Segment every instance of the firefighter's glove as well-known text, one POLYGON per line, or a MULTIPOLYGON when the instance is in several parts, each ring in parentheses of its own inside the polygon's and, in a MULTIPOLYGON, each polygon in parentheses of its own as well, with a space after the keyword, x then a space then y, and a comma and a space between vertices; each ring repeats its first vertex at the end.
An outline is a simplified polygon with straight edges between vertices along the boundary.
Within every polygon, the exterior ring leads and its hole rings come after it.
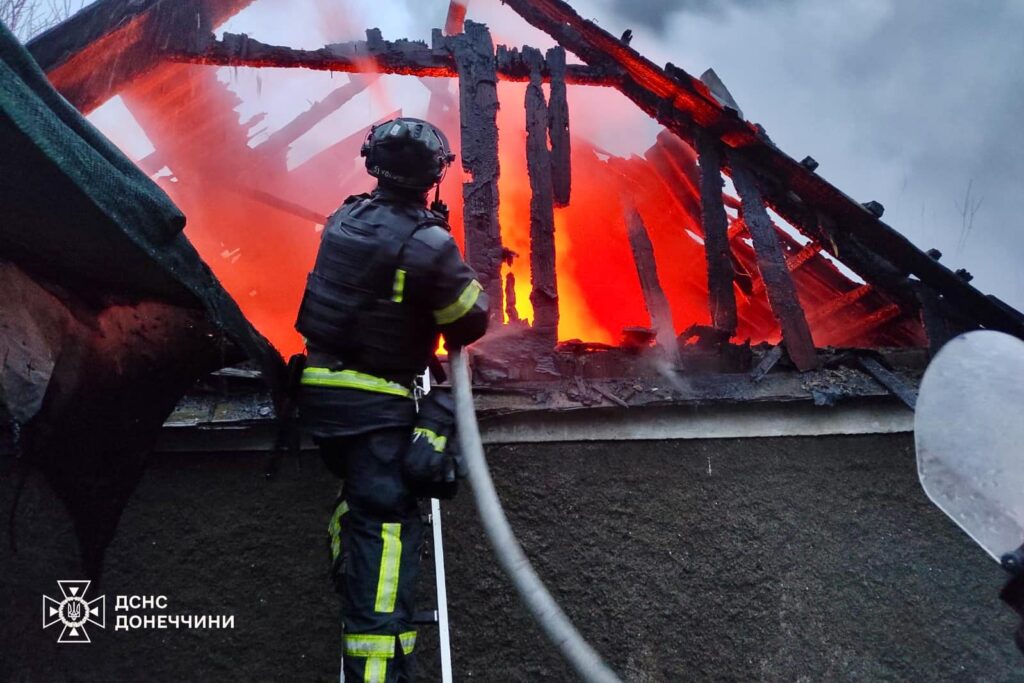
POLYGON ((458 479, 466 476, 465 464, 458 450, 453 399, 449 393, 435 389, 420 401, 419 412, 412 436, 412 442, 403 461, 403 475, 406 483, 416 497, 427 498, 450 499, 455 496, 458 486, 458 479))

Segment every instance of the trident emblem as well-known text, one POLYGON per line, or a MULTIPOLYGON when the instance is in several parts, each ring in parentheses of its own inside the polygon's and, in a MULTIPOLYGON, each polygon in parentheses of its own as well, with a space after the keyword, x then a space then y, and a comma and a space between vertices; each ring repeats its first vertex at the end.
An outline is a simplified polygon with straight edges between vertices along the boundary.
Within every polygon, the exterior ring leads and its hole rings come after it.
POLYGON ((58 639, 58 643, 86 643, 91 642, 85 627, 90 623, 105 629, 105 596, 100 596, 87 602, 85 595, 91 582, 87 580, 59 580, 58 582, 62 595, 61 601, 43 595, 43 628, 47 628, 59 622, 64 626, 58 639))

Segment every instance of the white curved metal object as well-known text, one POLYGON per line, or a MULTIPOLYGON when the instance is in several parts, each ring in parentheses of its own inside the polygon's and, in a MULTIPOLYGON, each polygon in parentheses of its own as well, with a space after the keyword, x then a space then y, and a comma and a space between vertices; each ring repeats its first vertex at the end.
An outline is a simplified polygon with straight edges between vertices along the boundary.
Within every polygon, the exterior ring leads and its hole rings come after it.
POLYGON ((1006 334, 990 331, 977 331, 956 337, 943 347, 929 366, 922 381, 915 416, 915 437, 920 481, 930 499, 995 559, 1018 548, 1024 541, 1024 342, 1006 334))

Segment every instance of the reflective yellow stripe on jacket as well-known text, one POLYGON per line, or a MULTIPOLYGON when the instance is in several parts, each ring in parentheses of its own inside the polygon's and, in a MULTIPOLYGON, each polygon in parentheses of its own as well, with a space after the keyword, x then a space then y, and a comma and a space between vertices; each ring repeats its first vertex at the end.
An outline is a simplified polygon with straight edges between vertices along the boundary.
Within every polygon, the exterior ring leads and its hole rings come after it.
POLYGON ((438 310, 433 313, 435 321, 438 325, 446 325, 455 322, 467 313, 471 309, 478 299, 483 289, 478 280, 472 280, 463 290, 454 302, 438 310))
POLYGON ((341 370, 331 370, 327 368, 309 367, 304 369, 300 381, 302 385, 311 386, 349 388, 404 397, 412 397, 412 393, 409 388, 386 379, 349 369, 341 370))
POLYGON ((404 298, 404 291, 406 272, 404 269, 396 269, 393 288, 392 302, 401 303, 404 298))

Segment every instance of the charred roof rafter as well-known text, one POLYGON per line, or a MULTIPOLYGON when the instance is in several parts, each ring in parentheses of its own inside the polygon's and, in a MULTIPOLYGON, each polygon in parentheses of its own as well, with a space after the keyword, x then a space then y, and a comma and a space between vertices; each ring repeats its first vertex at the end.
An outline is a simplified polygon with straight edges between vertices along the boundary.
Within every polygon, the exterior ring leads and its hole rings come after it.
MULTIPOLYGON (((920 290, 935 290, 949 310, 980 325, 1024 336, 1024 317, 993 297, 987 297, 890 228, 869 211, 778 149, 759 126, 743 120, 737 111, 713 95, 706 84, 671 64, 659 68, 619 39, 578 15, 564 0, 504 0, 513 10, 587 63, 564 66, 564 83, 613 86, 690 146, 702 146, 711 163, 720 144, 721 170, 734 176, 737 163, 750 170, 748 189, 758 196, 754 202, 769 207, 812 240, 814 247, 803 247, 769 221, 782 243, 784 264, 791 272, 808 263, 829 266, 824 252, 843 261, 872 285, 886 315, 877 317, 878 324, 918 315, 920 290)), ((452 36, 435 28, 431 44, 407 40, 385 41, 378 29, 367 30, 366 40, 332 44, 317 50, 301 50, 266 44, 243 35, 227 34, 217 41, 211 30, 252 0, 100 0, 61 26, 36 39, 30 47, 54 81, 81 109, 88 109, 161 61, 223 66, 294 67, 354 73, 392 73, 431 78, 460 77, 455 44, 465 33, 452 36), (102 66, 85 75, 76 65, 89 56, 115 60, 108 75, 102 66), (97 73, 107 81, 98 85, 97 73)), ((708 202, 714 178, 709 174, 698 200, 705 210, 711 209, 715 258, 708 261, 710 307, 723 318, 715 323, 724 329, 732 326, 727 258, 735 262, 738 244, 721 239, 721 218, 708 202)), ((494 54, 494 75, 499 80, 528 81, 538 68, 522 60, 523 51, 499 49, 494 54)), ((464 30, 464 3, 450 5, 446 32, 464 30)), ((551 81, 552 66, 544 59, 539 66, 543 81, 551 81)), ((790 304, 800 309, 795 293, 790 304)))

